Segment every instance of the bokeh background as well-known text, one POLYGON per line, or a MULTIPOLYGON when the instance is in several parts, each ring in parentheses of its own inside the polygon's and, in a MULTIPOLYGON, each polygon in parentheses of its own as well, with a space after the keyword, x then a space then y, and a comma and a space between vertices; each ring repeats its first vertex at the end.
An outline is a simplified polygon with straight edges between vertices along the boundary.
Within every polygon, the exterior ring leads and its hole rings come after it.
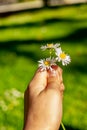
MULTIPOLYGON (((38 66, 37 61, 42 58, 48 55, 40 50, 40 46, 49 43, 60 43, 63 50, 69 53, 71 57, 71 62, 69 66, 64 67, 60 64, 63 69, 63 75, 65 87, 64 99, 63 108, 64 106, 63 115, 63 122, 67 130, 87 130, 87 6, 86 1, 81 3, 82 2, 72 0, 72 1, 68 0, 60 1, 52 1, 44 2, 42 7, 37 4, 39 8, 35 8, 35 4, 36 0, 33 0, 33 4, 30 5, 29 1, 27 1, 30 7, 26 9, 26 7, 20 10, 11 11, 11 10, 7 12, 6 8, 7 8, 9 3, 13 7, 14 5, 20 8, 20 6, 17 0, 12 1, 8 0, 9 1, 0 1, 0 8, 4 7, 0 13, 0 130, 22 130, 23 126, 23 111, 24 107, 23 102, 23 98, 24 92, 28 83, 31 79, 34 73, 38 66)), ((21 4, 25 4, 20 0, 21 4)))

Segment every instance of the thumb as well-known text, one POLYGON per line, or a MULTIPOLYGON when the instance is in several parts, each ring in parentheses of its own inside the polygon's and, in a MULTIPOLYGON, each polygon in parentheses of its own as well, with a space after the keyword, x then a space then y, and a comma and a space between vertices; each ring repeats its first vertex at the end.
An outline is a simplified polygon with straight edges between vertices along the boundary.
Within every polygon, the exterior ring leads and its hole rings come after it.
POLYGON ((29 85, 30 95, 31 93, 33 97, 33 95, 36 96, 34 95, 39 95, 39 93, 45 89, 47 85, 47 71, 42 71, 41 73, 40 69, 40 67, 36 72, 32 80, 29 85))

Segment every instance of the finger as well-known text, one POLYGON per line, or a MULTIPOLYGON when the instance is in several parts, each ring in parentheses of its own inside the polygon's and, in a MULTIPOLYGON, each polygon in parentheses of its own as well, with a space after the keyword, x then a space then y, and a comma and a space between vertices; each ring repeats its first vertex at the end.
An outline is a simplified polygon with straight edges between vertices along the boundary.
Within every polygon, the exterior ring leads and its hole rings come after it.
POLYGON ((47 80, 48 84, 47 82, 48 85, 47 86, 51 87, 49 88, 54 88, 58 89, 58 87, 60 91, 62 89, 60 89, 62 82, 63 84, 62 73, 62 69, 58 66, 52 66, 53 70, 52 71, 48 71, 48 82, 47 80))
POLYGON ((56 65, 57 66, 52 66, 52 67, 55 72, 55 70, 59 73, 55 73, 57 74, 57 77, 61 84, 63 82, 62 73, 63 70, 58 66, 56 65))
POLYGON ((63 99, 63 95, 65 88, 63 82, 60 87, 60 91, 62 99, 63 99))
POLYGON ((52 71, 48 71, 48 77, 47 82, 47 86, 51 88, 52 87, 53 88, 57 88, 58 87, 60 83, 60 79, 58 71, 58 66, 52 66, 53 70, 52 71))
POLYGON ((64 92, 65 88, 64 84, 62 83, 60 86, 60 91, 63 92, 64 92))
POLYGON ((57 70, 59 75, 59 80, 60 84, 63 83, 62 71, 64 71, 58 66, 57 70))
POLYGON ((33 95, 37 95, 46 88, 47 82, 47 71, 40 71, 40 69, 38 69, 33 78, 29 85, 30 94, 31 92, 33 95))

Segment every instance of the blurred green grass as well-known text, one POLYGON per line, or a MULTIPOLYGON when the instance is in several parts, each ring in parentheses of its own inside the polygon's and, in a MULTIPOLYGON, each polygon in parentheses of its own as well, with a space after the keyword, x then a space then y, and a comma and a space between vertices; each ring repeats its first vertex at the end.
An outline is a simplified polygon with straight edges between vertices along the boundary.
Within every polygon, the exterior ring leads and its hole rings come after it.
POLYGON ((58 8, 50 9, 44 9, 31 12, 21 13, 13 15, 6 17, 0 18, 0 98, 1 102, 0 109, 0 124, 1 130, 15 130, 22 129, 23 125, 23 97, 16 97, 16 93, 12 88, 16 89, 19 92, 23 93, 28 83, 31 79, 34 73, 37 68, 37 61, 41 58, 47 56, 47 53, 41 52, 40 46, 46 43, 55 42, 53 43, 60 42, 63 49, 70 54, 72 61, 70 65, 66 67, 62 67, 60 63, 60 65, 63 69, 63 73, 65 88, 66 86, 64 97, 64 108, 63 121, 65 125, 67 130, 87 130, 87 111, 86 113, 87 107, 87 70, 87 5, 83 4, 84 5, 79 5, 67 6, 58 8), (10 95, 10 99, 9 100, 8 95, 10 95), (14 96, 12 95, 14 91, 14 96))

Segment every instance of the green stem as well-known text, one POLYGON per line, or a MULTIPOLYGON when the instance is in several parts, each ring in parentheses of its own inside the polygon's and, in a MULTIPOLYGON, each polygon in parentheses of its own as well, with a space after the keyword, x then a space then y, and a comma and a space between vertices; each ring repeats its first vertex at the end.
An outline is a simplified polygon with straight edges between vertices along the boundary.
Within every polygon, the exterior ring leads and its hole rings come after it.
POLYGON ((50 58, 52 53, 52 52, 51 48, 50 50, 49 54, 50 52, 50 58))
POLYGON ((65 130, 66 130, 64 124, 61 122, 62 129, 65 130))

